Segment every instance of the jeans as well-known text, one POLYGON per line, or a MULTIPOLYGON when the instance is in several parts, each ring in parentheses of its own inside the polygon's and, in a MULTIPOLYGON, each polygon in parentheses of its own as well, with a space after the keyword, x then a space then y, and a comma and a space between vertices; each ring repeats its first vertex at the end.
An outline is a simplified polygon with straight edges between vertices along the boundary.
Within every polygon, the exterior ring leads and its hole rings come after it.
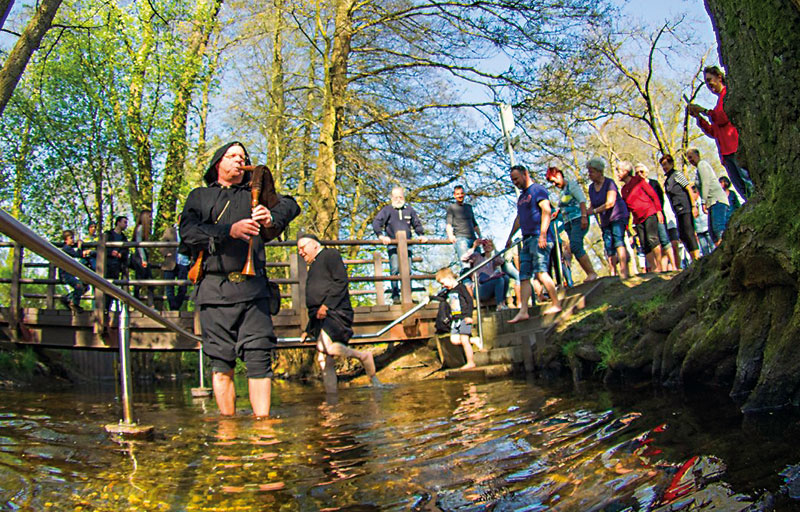
POLYGON ((479 295, 481 300, 488 300, 494 296, 497 305, 503 304, 508 290, 509 282, 509 277, 505 275, 479 283, 479 295))
POLYGON ((711 235, 707 231, 702 233, 698 232, 696 234, 698 239, 702 255, 705 256, 709 255, 714 250, 715 246, 712 239, 711 235))
POLYGON ((461 259, 473 245, 476 239, 472 238, 460 237, 456 237, 456 242, 455 240, 454 246, 458 263, 460 264, 462 268, 466 268, 470 265, 461 259))
POLYGON ((716 203, 709 208, 709 216, 710 232, 712 239, 715 243, 720 240, 726 228, 727 224, 729 206, 722 203, 716 203))
POLYGON ((65 299, 73 304, 73 305, 78 306, 85 289, 85 285, 79 280, 76 277, 69 274, 61 274, 61 281, 67 286, 73 288, 67 295, 65 299))
POLYGON ((602 228, 602 236, 606 255, 610 257, 616 254, 616 248, 621 247, 625 247, 625 224, 620 220, 612 221, 606 226, 602 228))
MULTIPOLYGON (((399 275, 399 258, 396 246, 388 248, 388 253, 390 268, 390 275, 395 276, 399 275)), ((391 281, 391 296, 393 301, 396 301, 400 299, 400 281, 391 281)), ((409 266, 411 264, 412 256, 412 252, 409 248, 408 253, 409 266)))
POLYGON ((577 218, 564 223, 564 229, 567 234, 569 240, 572 253, 576 259, 582 258, 586 253, 584 246, 584 238, 588 231, 588 224, 586 229, 582 229, 581 224, 581 218, 577 218))
POLYGON ((752 182, 749 178, 749 173, 740 166, 736 158, 736 154, 734 153, 728 155, 723 155, 723 163, 731 182, 741 197, 746 199, 750 197, 754 187, 752 182))
MULTIPOLYGON (((175 294, 175 286, 169 284, 166 288, 166 294, 169 307, 171 311, 179 311, 185 299, 187 292, 187 285, 179 285, 178 288, 177 294, 175 294)), ((185 265, 176 265, 175 269, 171 270, 164 270, 163 273, 164 279, 172 279, 183 280, 187 279, 189 267, 185 265)))
POLYGON ((513 261, 505 260, 501 268, 502 271, 507 274, 510 279, 514 279, 518 284, 520 280, 518 269, 514 267, 513 261))

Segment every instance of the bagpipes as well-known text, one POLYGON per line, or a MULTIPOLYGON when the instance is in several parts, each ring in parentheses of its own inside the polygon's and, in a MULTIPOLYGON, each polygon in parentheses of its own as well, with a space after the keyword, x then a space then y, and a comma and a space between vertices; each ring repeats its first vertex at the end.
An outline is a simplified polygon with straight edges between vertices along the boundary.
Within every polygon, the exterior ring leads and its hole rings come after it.
MULTIPOLYGON (((256 166, 241 166, 242 171, 251 173, 250 183, 251 187, 251 208, 256 208, 259 204, 263 205, 271 211, 280 205, 282 210, 285 206, 288 217, 284 225, 280 227, 274 225, 269 227, 260 226, 260 235, 263 241, 267 242, 279 237, 290 222, 300 214, 300 208, 292 196, 283 196, 277 193, 273 176, 269 168, 263 165, 256 166)), ((202 268, 205 251, 201 250, 197 258, 188 272, 188 279, 196 285, 202 278, 202 268)), ((247 260, 240 274, 248 276, 255 276, 256 274, 253 262, 253 250, 254 236, 249 241, 247 260)))

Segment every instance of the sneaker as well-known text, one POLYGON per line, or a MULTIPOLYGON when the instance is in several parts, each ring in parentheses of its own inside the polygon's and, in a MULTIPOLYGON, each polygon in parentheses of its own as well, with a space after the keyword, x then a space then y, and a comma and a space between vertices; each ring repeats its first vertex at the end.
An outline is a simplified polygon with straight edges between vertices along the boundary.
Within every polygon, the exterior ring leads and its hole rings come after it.
POLYGON ((402 301, 400 297, 393 297, 392 300, 392 304, 397 305, 403 304, 402 303, 402 301))
POLYGON ((505 311, 510 309, 506 304, 502 303, 503 304, 498 305, 496 309, 497 312, 505 311))

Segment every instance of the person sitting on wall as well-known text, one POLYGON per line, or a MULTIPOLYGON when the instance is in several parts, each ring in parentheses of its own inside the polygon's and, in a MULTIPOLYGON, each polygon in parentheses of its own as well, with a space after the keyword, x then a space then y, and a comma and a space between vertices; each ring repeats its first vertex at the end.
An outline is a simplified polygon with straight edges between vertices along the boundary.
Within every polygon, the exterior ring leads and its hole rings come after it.
MULTIPOLYGON (((62 269, 59 269, 59 280, 64 284, 73 289, 65 296, 59 297, 62 304, 76 314, 84 311, 79 304, 86 287, 82 282, 72 275, 62 269)), ((76 244, 74 232, 71 230, 64 230, 62 234, 63 244, 62 251, 77 260, 81 259, 82 255, 76 244)))

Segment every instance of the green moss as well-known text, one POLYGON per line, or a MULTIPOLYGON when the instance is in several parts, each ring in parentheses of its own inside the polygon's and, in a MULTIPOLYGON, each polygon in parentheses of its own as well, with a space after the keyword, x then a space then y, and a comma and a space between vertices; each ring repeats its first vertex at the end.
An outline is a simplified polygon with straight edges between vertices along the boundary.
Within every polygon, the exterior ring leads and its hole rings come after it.
POLYGON ((618 361, 621 355, 614 343, 614 332, 608 331, 603 334, 603 337, 596 347, 601 356, 601 360, 597 366, 599 370, 606 370, 617 361, 618 361))
POLYGON ((4 351, 0 351, 0 372, 5 373, 9 373, 21 377, 31 377, 37 363, 37 356, 31 347, 26 347, 23 349, 4 351))
POLYGON ((580 342, 576 340, 572 340, 562 345, 561 349, 564 357, 570 358, 574 355, 580 342))
POLYGON ((665 294, 657 294, 642 303, 633 303, 633 310, 640 318, 648 315, 656 310, 667 302, 667 298, 665 294))

